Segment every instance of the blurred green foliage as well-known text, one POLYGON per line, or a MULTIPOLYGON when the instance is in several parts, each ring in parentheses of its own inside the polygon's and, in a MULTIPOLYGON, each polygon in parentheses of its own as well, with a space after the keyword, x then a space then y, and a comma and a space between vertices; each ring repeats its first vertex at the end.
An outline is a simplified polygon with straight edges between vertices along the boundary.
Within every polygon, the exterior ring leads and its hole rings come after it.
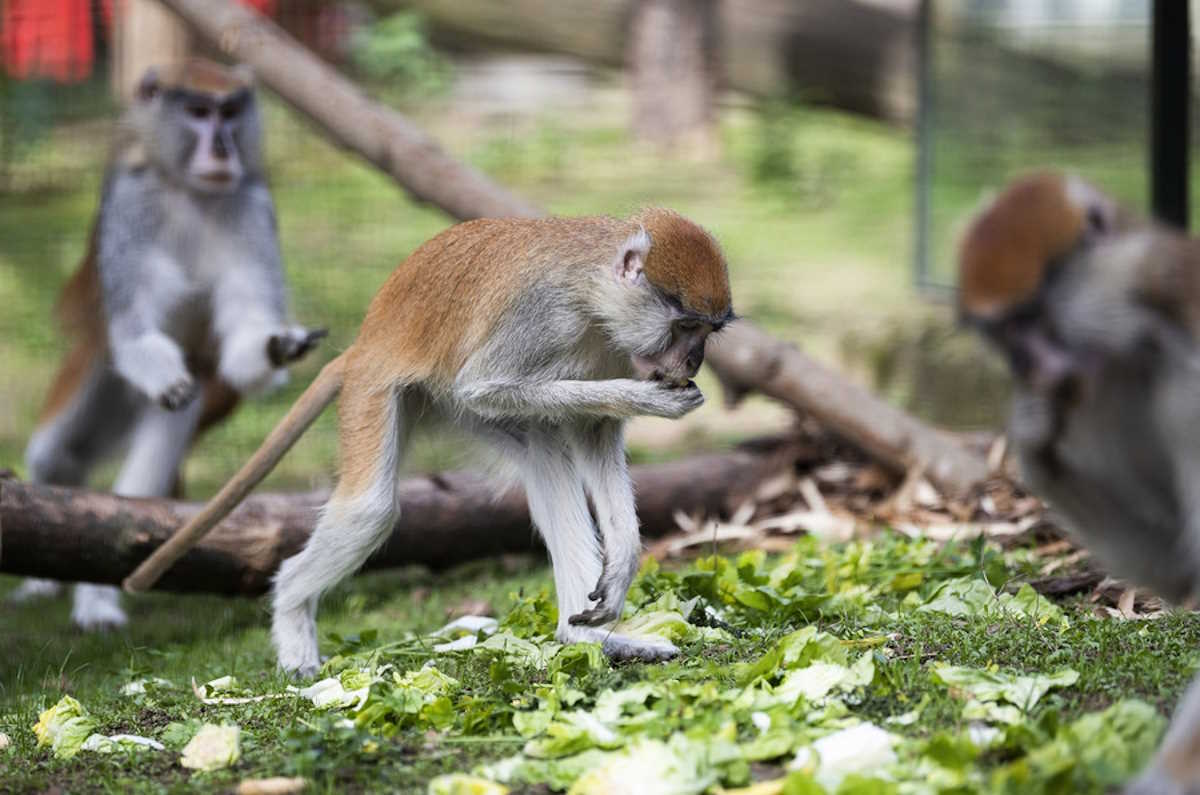
POLYGON ((392 93, 416 97, 434 94, 446 88, 452 76, 452 68, 448 60, 429 45, 423 17, 416 11, 402 11, 391 15, 357 31, 353 38, 351 53, 352 63, 363 76, 369 80, 388 83, 392 93))

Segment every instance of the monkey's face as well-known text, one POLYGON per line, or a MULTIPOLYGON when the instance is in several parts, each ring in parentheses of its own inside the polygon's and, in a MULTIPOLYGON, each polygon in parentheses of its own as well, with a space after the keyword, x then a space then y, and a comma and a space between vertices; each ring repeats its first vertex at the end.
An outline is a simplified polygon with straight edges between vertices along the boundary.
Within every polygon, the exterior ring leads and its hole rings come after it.
POLYGON ((695 376, 703 362, 706 342, 710 334, 719 330, 734 318, 726 263, 717 243, 705 230, 670 210, 657 208, 646 210, 634 217, 645 228, 649 250, 630 249, 618 270, 618 280, 626 288, 624 301, 634 310, 626 315, 633 319, 633 334, 628 345, 635 376, 682 387, 695 376))
POLYGON ((1054 308, 1056 287, 1087 266, 1087 258, 1095 246, 1112 236, 1123 221, 1114 203, 1078 177, 1042 172, 1015 181, 990 203, 971 223, 960 248, 960 314, 963 321, 979 330, 1005 354, 1015 377, 1037 393, 1056 393, 1086 375, 1086 352, 1074 350, 1061 333, 1054 308))
POLYGON ((668 330, 669 340, 662 350, 654 354, 646 355, 633 353, 631 359, 636 377, 645 380, 662 381, 674 386, 683 386, 696 375, 703 363, 706 343, 709 335, 723 326, 725 322, 685 315, 671 322, 668 330))
POLYGON ((140 104, 149 129, 145 131, 145 139, 150 155, 162 169, 191 190, 208 194, 231 193, 239 187, 247 174, 257 172, 260 166, 260 136, 258 116, 253 90, 250 86, 234 82, 233 78, 217 81, 213 75, 203 75, 208 81, 198 81, 195 74, 187 74, 192 79, 178 84, 166 84, 151 71, 139 86, 136 101, 140 104))
POLYGON ((617 348, 627 352, 636 378, 659 381, 675 386, 685 386, 702 366, 707 338, 733 319, 726 263, 715 241, 707 232, 672 211, 655 208, 634 216, 644 229, 628 241, 613 271, 615 279, 607 280, 601 291, 610 338, 617 348))

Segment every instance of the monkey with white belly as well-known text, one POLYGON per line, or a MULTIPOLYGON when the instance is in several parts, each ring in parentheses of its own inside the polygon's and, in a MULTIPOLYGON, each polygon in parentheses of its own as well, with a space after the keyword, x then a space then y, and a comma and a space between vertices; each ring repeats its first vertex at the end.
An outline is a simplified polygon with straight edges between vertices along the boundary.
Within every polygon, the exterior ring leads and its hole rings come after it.
MULTIPOLYGON (((62 293, 58 311, 73 344, 52 385, 25 456, 30 479, 39 483, 82 486, 95 465, 112 453, 127 449, 112 491, 125 496, 167 496, 173 489, 184 456, 198 431, 224 418, 235 408, 239 396, 257 392, 286 378, 285 367, 309 351, 324 333, 289 324, 273 203, 263 176, 261 129, 253 85, 247 73, 198 59, 149 71, 139 83, 131 106, 121 120, 87 254, 62 293)), ((116 587, 81 584, 76 587, 72 620, 86 630, 125 624, 116 587)), ((13 595, 19 600, 56 592, 57 583, 28 579, 13 595)))

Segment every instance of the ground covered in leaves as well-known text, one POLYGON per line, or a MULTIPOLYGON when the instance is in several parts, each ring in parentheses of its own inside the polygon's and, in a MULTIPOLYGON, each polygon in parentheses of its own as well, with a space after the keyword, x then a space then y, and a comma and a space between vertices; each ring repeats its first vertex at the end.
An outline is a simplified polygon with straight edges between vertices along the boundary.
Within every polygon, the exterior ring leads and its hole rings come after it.
POLYGON ((67 632, 66 605, 6 607, 0 693, 0 791, 285 791, 304 784, 308 791, 659 793, 840 793, 1101 792, 1125 780, 1146 762, 1195 666, 1200 620, 1191 613, 1154 611, 1155 620, 1141 618, 1132 596, 1101 610, 1091 589, 1053 603, 1029 586, 1073 551, 1035 537, 1001 547, 986 537, 942 542, 881 529, 867 537, 835 544, 802 535, 776 555, 758 550, 645 565, 631 593, 624 631, 669 638, 684 652, 666 665, 610 664, 595 645, 560 646, 551 639, 556 616, 545 568, 512 560, 471 566, 442 577, 410 571, 358 578, 332 593, 321 616, 328 662, 317 680, 294 683, 272 672, 262 604, 205 597, 154 597, 136 602, 132 628, 106 637, 81 637, 67 632), (270 790, 246 780, 283 777, 270 790))

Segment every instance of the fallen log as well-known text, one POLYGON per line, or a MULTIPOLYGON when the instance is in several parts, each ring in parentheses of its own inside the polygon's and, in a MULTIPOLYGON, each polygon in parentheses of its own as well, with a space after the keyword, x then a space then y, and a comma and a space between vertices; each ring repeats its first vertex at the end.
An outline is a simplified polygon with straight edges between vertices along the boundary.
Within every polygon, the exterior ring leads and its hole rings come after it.
POLYGON ((949 495, 962 496, 989 476, 986 457, 976 454, 948 434, 931 427, 881 399, 823 365, 790 344, 774 338, 747 321, 739 321, 709 342, 706 359, 718 375, 729 402, 735 402, 749 391, 758 391, 808 414, 882 464, 903 475, 920 468, 933 484, 949 495))
MULTIPOLYGON (((88 491, 0 479, 0 573, 116 585, 202 506, 166 499, 135 499, 88 491)), ((367 570, 414 564, 440 569, 470 560, 541 549, 530 524, 523 491, 515 486, 496 494, 494 484, 478 474, 463 472, 401 480, 399 491, 401 515, 388 542, 366 563, 367 570)), ((297 495, 264 494, 251 497, 173 566, 154 587, 170 591, 253 595, 265 592, 280 561, 298 551, 311 532, 326 494, 316 492, 297 495)), ((676 530, 673 513, 702 511, 710 516, 727 512, 764 480, 792 462, 792 445, 787 439, 767 439, 743 446, 731 452, 693 457, 670 463, 632 467, 643 534, 654 538, 676 530)))

